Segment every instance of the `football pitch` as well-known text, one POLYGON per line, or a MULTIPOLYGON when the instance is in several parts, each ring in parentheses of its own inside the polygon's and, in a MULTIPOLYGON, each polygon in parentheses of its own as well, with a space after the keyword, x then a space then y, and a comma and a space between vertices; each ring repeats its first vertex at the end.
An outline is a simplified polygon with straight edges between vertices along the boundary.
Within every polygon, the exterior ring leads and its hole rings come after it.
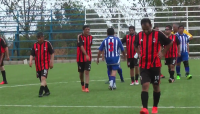
MULTIPOLYGON (((39 83, 39 79, 36 78, 35 67, 30 68, 28 65, 9 65, 5 66, 7 75, 8 83, 10 84, 0 86, 0 108, 1 114, 123 114, 139 114, 141 107, 141 85, 135 86, 130 86, 130 79, 129 70, 126 65, 126 62, 122 62, 121 66, 123 70, 123 73, 125 80, 124 84, 120 82, 118 74, 116 83, 117 85, 117 89, 113 91, 108 90, 108 85, 104 83, 108 80, 107 73, 106 64, 102 61, 98 66, 93 61, 90 76, 90 82, 89 87, 90 91, 89 93, 85 93, 81 91, 81 86, 79 80, 79 76, 77 70, 77 63, 72 63, 54 64, 54 67, 51 71, 50 69, 47 81, 49 89, 50 89, 51 95, 47 97, 38 98, 38 94, 40 85, 39 83)), ((198 114, 200 110, 200 70, 199 63, 200 65, 200 60, 190 60, 190 70, 193 77, 190 81, 186 79, 183 65, 182 63, 181 71, 182 75, 181 80, 176 80, 175 83, 169 84, 168 82, 169 76, 167 66, 162 66, 162 72, 166 77, 165 79, 161 79, 161 97, 159 105, 159 114, 198 114)), ((153 92, 152 87, 150 87, 149 96, 149 112, 151 112, 151 108, 153 104, 153 92)), ((164 61, 161 62, 164 64, 164 61)))

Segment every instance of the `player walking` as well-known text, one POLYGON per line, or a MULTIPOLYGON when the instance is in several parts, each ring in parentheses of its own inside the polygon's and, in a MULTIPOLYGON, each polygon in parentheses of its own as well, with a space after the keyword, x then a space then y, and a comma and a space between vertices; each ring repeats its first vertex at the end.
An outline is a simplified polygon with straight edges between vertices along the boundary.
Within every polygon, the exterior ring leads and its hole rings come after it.
POLYGON ((169 39, 173 41, 173 44, 167 52, 165 56, 165 65, 168 65, 168 71, 170 75, 170 77, 169 82, 172 83, 175 81, 174 78, 175 66, 177 58, 178 57, 180 57, 180 42, 177 36, 175 35, 173 35, 171 34, 172 30, 172 26, 168 25, 165 27, 165 33, 169 39))
POLYGON ((187 79, 191 79, 192 78, 192 74, 191 76, 189 72, 190 71, 189 66, 189 55, 188 57, 189 53, 188 55, 189 47, 188 49, 189 45, 189 39, 188 35, 187 35, 183 33, 184 29, 184 26, 182 25, 181 24, 178 28, 178 33, 176 34, 180 41, 180 47, 181 55, 179 58, 178 56, 176 68, 177 75, 177 79, 180 79, 181 76, 180 71, 180 67, 182 60, 185 68, 185 70, 187 79))
POLYGON ((121 40, 123 44, 126 43, 127 59, 127 64, 130 69, 131 84, 129 85, 135 85, 133 84, 137 85, 139 84, 138 80, 139 76, 139 69, 138 65, 139 59, 137 56, 136 58, 133 56, 137 55, 135 49, 134 49, 135 33, 135 28, 134 26, 130 26, 129 29, 129 34, 127 35, 121 40), (135 68, 135 74, 134 74, 134 66, 135 68), (134 75, 135 75, 135 77, 134 79, 134 75))
POLYGON ((38 42, 34 43, 34 44, 31 51, 29 66, 32 67, 32 61, 34 56, 35 58, 35 63, 37 74, 37 78, 39 78, 41 83, 40 89, 39 92, 39 97, 46 96, 50 95, 50 92, 47 86, 46 80, 47 78, 49 68, 51 69, 53 68, 54 58, 54 51, 52 46, 50 42, 46 40, 44 40, 44 36, 42 32, 39 32, 37 35, 38 42), (43 95, 43 91, 45 92, 43 95))
POLYGON ((89 34, 90 32, 90 27, 88 25, 84 25, 83 28, 83 33, 84 34, 78 35, 77 52, 77 58, 78 70, 81 83, 83 93, 84 92, 89 92, 89 75, 91 68, 91 59, 92 61, 91 54, 92 56, 91 49, 93 37, 89 34), (84 80, 84 73, 85 75, 85 83, 84 80))
POLYGON ((109 28, 108 27, 107 32, 108 37, 105 39, 103 41, 99 48, 99 50, 97 58, 97 65, 99 62, 100 54, 101 56, 103 49, 105 52, 104 51, 105 57, 105 59, 107 64, 107 68, 110 72, 109 85, 109 89, 111 90, 116 89, 115 77, 116 77, 117 70, 119 69, 120 61, 120 50, 121 50, 125 59, 126 59, 126 58, 123 46, 119 38, 114 36, 114 30, 113 28, 109 28))
POLYGON ((148 109, 148 91, 150 83, 152 83, 154 92, 153 93, 153 106, 152 113, 154 114, 158 113, 158 109, 157 107, 159 102, 160 96, 160 88, 159 86, 160 76, 159 76, 161 64, 160 58, 165 55, 165 54, 167 51, 171 46, 173 42, 162 33, 163 32, 152 30, 152 25, 150 19, 146 18, 145 18, 141 20, 141 24, 143 31, 139 32, 136 37, 134 44, 135 48, 137 52, 140 56, 140 61, 139 63, 141 80, 142 88, 141 96, 143 108, 142 109, 140 112, 140 114, 149 114, 148 109), (161 52, 160 50, 161 45, 165 45, 166 46, 161 52))

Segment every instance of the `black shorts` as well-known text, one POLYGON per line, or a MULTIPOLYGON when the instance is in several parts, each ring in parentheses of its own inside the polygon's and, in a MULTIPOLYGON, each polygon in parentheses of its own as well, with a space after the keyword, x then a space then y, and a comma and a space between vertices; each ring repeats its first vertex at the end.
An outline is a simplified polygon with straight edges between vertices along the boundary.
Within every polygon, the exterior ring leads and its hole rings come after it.
POLYGON ((78 72, 84 72, 85 70, 90 71, 91 69, 91 61, 86 61, 88 62, 77 62, 78 66, 78 72))
POLYGON ((39 78, 41 82, 41 78, 43 76, 47 78, 48 74, 48 69, 43 69, 45 70, 37 71, 37 78, 39 78))
POLYGON ((176 64, 176 60, 178 59, 175 58, 165 58, 165 65, 175 65, 176 64))
POLYGON ((160 71, 160 67, 153 67, 155 68, 146 69, 140 68, 140 76, 141 84, 143 84, 147 82, 149 82, 156 85, 159 85, 160 79, 160 75, 159 77, 160 71))
POLYGON ((133 66, 138 66, 139 64, 139 59, 132 58, 128 58, 127 62, 127 66, 131 69, 135 67, 133 66))

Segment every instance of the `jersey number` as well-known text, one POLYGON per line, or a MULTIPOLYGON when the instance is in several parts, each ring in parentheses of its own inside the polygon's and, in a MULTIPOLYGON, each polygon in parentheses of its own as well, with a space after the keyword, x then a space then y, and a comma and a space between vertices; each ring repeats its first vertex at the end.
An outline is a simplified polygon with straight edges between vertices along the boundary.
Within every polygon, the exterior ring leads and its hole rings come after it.
POLYGON ((109 51, 112 52, 113 50, 113 42, 111 42, 109 43, 110 47, 109 51))

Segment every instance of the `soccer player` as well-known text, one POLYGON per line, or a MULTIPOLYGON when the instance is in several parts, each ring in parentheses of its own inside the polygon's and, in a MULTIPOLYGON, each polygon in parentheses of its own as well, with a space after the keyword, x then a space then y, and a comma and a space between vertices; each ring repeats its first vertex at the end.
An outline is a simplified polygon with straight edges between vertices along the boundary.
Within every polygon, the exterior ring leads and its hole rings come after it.
MULTIPOLYGON (((6 77, 6 74, 3 61, 5 57, 5 55, 6 54, 7 59, 9 62, 9 51, 6 43, 4 39, 2 38, 0 38, 0 42, 1 48, 5 48, 2 50, 6 50, 5 51, 5 54, 4 53, 3 56, 2 60, 0 64, 0 69, 2 74, 3 80, 0 84, 0 85, 7 84, 8 84, 6 77)), ((1 53, 0 55, 1 57, 1 53)))
POLYGON ((171 47, 167 52, 165 56, 165 65, 168 65, 168 71, 170 75, 169 82, 169 83, 173 83, 175 81, 174 78, 175 66, 177 58, 178 57, 180 57, 180 42, 177 36, 175 35, 173 35, 171 34, 172 30, 172 26, 168 25, 165 27, 165 33, 169 39, 171 39, 173 41, 173 45, 171 47))
POLYGON ((177 79, 180 79, 181 76, 180 71, 180 65, 182 61, 183 61, 185 69, 187 79, 191 79, 192 77, 192 75, 190 75, 189 70, 190 72, 189 67, 189 61, 188 63, 189 58, 188 54, 189 48, 188 49, 189 45, 189 39, 188 35, 187 35, 183 33, 184 29, 184 26, 182 25, 181 24, 178 28, 178 33, 176 34, 180 41, 180 47, 181 55, 179 58, 178 56, 176 68, 177 75, 177 79))
POLYGON ((135 28, 134 26, 130 26, 129 29, 129 34, 127 35, 121 40, 123 44, 126 43, 127 59, 127 64, 130 69, 131 84, 129 85, 135 85, 133 84, 137 85, 139 84, 138 80, 139 74, 139 70, 138 63, 139 59, 137 56, 136 58, 134 57, 136 54, 136 52, 134 48, 135 34, 135 28), (134 73, 134 66, 135 68, 135 74, 134 73), (134 74, 135 76, 135 77, 134 79, 134 74))
POLYGON ((93 38, 89 33, 90 33, 90 27, 88 25, 84 25, 82 29, 83 29, 83 33, 80 35, 78 35, 77 52, 77 58, 78 70, 81 83, 83 93, 84 92, 89 92, 89 88, 88 90, 89 84, 89 75, 91 68, 91 63, 92 57, 91 59, 92 52, 91 54, 91 49, 93 38), (84 80, 84 73, 85 75, 85 83, 84 80))
MULTIPOLYGON (((122 74, 122 69, 119 65, 119 69, 117 71, 120 77, 121 82, 124 82, 123 73, 122 74)), ((104 50, 102 53, 102 60, 103 62, 105 58, 104 54, 104 50)), ((110 78, 109 74, 110 76, 110 70, 107 69, 108 78, 110 78)), ((109 84, 109 81, 110 79, 106 82, 105 83, 105 84, 109 84)))
POLYGON ((140 73, 141 79, 140 77, 142 87, 141 98, 143 107, 141 111, 140 110, 140 114, 149 114, 148 109, 148 91, 150 83, 152 83, 154 92, 153 93, 153 106, 152 113, 154 114, 158 113, 158 109, 157 107, 159 102, 160 96, 160 88, 159 86, 160 76, 159 76, 161 64, 160 58, 165 55, 167 51, 171 46, 173 42, 162 33, 163 32, 152 30, 152 25, 150 19, 146 18, 145 18, 141 20, 142 31, 137 34, 134 44, 135 48, 140 57, 139 68, 140 66, 140 73), (161 45, 163 45, 166 47, 161 51, 160 51, 161 45))
POLYGON ((39 91, 39 97, 48 96, 50 95, 50 92, 47 86, 47 82, 46 81, 48 73, 49 68, 51 69, 53 68, 54 58, 54 51, 52 46, 50 42, 46 40, 44 40, 44 36, 42 32, 38 32, 40 33, 37 33, 37 40, 39 40, 35 43, 33 45, 31 52, 29 66, 32 67, 32 61, 34 56, 35 58, 35 63, 37 75, 37 78, 39 78, 41 83, 41 85, 39 91), (45 92, 43 95, 43 91, 45 92))
POLYGON ((99 50, 97 58, 97 65, 99 62, 99 58, 102 53, 103 49, 105 52, 104 51, 105 57, 105 59, 107 64, 107 68, 110 72, 109 77, 110 75, 109 82, 109 89, 111 90, 116 89, 115 77, 118 69, 119 69, 120 61, 120 50, 121 50, 125 59, 126 59, 126 57, 123 46, 119 38, 114 36, 114 30, 113 28, 109 28, 108 27, 107 32, 108 37, 105 39, 103 41, 99 48, 99 50))

